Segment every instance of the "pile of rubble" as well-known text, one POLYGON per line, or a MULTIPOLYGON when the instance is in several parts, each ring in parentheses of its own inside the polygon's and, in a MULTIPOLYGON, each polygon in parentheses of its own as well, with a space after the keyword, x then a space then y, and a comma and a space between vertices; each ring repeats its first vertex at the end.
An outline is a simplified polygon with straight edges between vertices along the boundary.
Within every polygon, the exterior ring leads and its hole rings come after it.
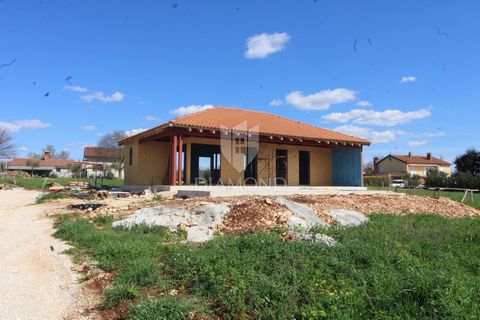
POLYGON ((224 219, 222 224, 219 229, 223 234, 236 235, 275 228, 280 225, 285 224, 292 215, 292 212, 283 206, 273 201, 269 198, 252 198, 254 199, 240 201, 231 204, 230 211, 224 219))
POLYGON ((316 213, 320 215, 333 209, 340 209, 357 211, 365 215, 377 213, 396 215, 413 214, 417 213, 434 214, 452 218, 469 217, 480 216, 480 211, 473 208, 467 205, 447 198, 441 197, 437 199, 432 197, 409 195, 398 193, 395 194, 377 195, 316 195, 296 196, 286 197, 296 202, 302 203, 314 209, 316 213))

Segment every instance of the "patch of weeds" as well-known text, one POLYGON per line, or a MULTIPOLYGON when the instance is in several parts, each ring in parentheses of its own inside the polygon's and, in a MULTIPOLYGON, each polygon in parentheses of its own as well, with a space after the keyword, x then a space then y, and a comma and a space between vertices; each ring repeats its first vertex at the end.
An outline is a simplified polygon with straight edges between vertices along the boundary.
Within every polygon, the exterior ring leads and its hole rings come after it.
POLYGON ((149 287, 153 286, 157 283, 160 270, 158 263, 154 260, 145 258, 146 259, 137 259, 129 261, 123 266, 119 269, 119 275, 115 279, 114 283, 119 284, 133 286, 149 287))
POLYGON ((116 306, 124 300, 132 300, 137 298, 140 296, 140 292, 136 288, 128 286, 114 286, 114 287, 106 290, 103 295, 102 307, 108 309, 116 306))
POLYGON ((96 217, 94 221, 97 224, 103 226, 111 224, 113 220, 113 217, 109 215, 103 214, 101 215, 96 217))
POLYGON ((127 319, 132 320, 143 320, 147 319, 164 320, 180 320, 187 319, 189 315, 193 310, 194 304, 188 300, 168 296, 161 298, 153 298, 141 301, 130 309, 128 313, 127 319))
POLYGON ((165 200, 165 198, 162 194, 158 194, 158 193, 153 196, 153 201, 161 202, 165 200))
POLYGON ((66 194, 62 193, 45 193, 47 194, 42 194, 36 198, 36 203, 39 204, 44 202, 47 201, 58 199, 63 199, 68 197, 66 194))

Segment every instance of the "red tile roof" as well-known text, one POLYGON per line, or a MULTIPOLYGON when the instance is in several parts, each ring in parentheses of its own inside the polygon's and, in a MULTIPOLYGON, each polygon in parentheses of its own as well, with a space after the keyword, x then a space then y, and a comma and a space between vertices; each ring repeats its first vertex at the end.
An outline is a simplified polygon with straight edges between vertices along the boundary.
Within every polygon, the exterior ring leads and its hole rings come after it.
POLYGON ((55 159, 51 159, 45 160, 37 158, 14 158, 14 159, 6 164, 9 166, 27 166, 26 163, 29 160, 33 160, 37 162, 39 162, 39 167, 43 167, 66 168, 68 164, 73 164, 75 160, 55 159))
MULTIPOLYGON (((445 161, 435 157, 431 156, 429 160, 427 156, 401 155, 392 155, 390 156, 396 158, 399 160, 403 162, 408 164, 429 165, 437 165, 450 166, 451 164, 445 161)), ((389 157, 387 155, 387 157, 385 159, 389 157)))
POLYGON ((344 134, 286 118, 269 113, 235 108, 215 107, 174 119, 167 123, 143 132, 135 136, 130 137, 121 142, 129 140, 133 137, 143 138, 155 134, 161 129, 167 126, 180 127, 191 127, 220 130, 225 129, 244 131, 258 131, 259 134, 273 136, 282 136, 305 139, 344 142, 368 145, 371 143, 368 140, 344 134))
POLYGON ((93 157, 107 158, 111 158, 116 157, 119 151, 120 150, 112 148, 92 147, 85 147, 84 150, 84 158, 93 157))

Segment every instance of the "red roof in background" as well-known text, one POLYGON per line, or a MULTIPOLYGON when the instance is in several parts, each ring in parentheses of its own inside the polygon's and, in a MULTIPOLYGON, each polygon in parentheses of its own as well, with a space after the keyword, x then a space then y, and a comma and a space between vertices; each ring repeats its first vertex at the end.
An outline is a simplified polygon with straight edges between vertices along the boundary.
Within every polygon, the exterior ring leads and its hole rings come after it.
MULTIPOLYGON (((422 164, 429 165, 427 164, 434 165, 441 165, 450 166, 451 164, 445 161, 435 157, 431 156, 429 160, 427 156, 401 155, 390 155, 390 156, 398 159, 399 160, 408 164, 422 164)), ((381 161, 385 159, 389 157, 387 155, 387 157, 379 161, 381 161)))
POLYGON ((14 158, 12 161, 8 162, 8 166, 27 166, 26 163, 29 160, 33 160, 39 162, 39 167, 43 167, 67 168, 67 165, 74 163, 74 160, 56 159, 51 159, 45 160, 37 158, 14 158))
MULTIPOLYGON (((370 145, 368 140, 344 134, 275 115, 269 113, 235 108, 219 107, 215 107, 205 110, 174 119, 169 122, 138 134, 136 136, 142 138, 154 134, 160 129, 168 125, 188 127, 196 127, 219 130, 226 129, 230 129, 242 131, 258 131, 261 135, 282 136, 318 140, 345 142, 370 145), (242 123, 246 124, 246 128, 242 128, 242 123)), ((130 139, 134 136, 124 139, 124 141, 130 139)))
POLYGON ((84 158, 91 157, 112 158, 118 155, 118 149, 111 148, 93 147, 85 147, 84 150, 84 158))

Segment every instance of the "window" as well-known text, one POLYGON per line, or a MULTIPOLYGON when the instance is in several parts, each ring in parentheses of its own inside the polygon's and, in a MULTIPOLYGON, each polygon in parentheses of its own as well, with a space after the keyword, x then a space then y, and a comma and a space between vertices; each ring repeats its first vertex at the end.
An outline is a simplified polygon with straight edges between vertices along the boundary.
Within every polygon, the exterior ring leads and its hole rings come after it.
POLYGON ((61 168, 56 168, 56 172, 59 173, 61 172, 61 168))
POLYGON ((241 154, 245 153, 245 138, 235 138, 235 153, 237 154, 241 154))
POLYGON ((129 149, 129 165, 131 166, 133 162, 133 150, 131 146, 129 149))
POLYGON ((415 175, 416 171, 416 166, 412 166, 411 169, 411 170, 415 175))

